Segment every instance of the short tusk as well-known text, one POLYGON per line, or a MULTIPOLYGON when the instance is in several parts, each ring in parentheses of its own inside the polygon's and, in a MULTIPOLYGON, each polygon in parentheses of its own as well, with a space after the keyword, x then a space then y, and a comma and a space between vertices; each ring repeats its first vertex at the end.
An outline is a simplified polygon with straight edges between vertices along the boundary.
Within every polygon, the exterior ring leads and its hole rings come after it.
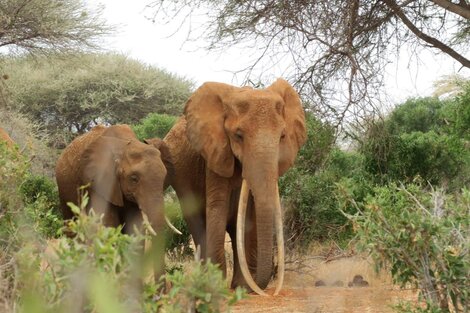
POLYGON ((174 232, 179 235, 182 235, 182 232, 177 229, 170 221, 167 216, 165 216, 165 220, 169 228, 174 232))
POLYGON ((249 287, 259 295, 268 296, 256 283, 253 279, 248 267, 246 259, 245 250, 244 240, 245 226, 246 212, 248 199, 249 189, 244 178, 242 183, 237 216, 236 239, 237 250, 240 267, 243 275, 249 287))
POLYGON ((144 231, 148 231, 151 235, 156 236, 157 234, 151 225, 148 219, 148 216, 143 212, 142 211, 143 223, 144 231))
POLYGON ((284 242, 283 229, 281 208, 279 192, 277 183, 276 186, 276 193, 277 197, 276 206, 274 211, 275 229, 277 242, 278 260, 278 279, 274 295, 278 295, 278 294, 281 289, 283 285, 285 268, 285 259, 284 242))

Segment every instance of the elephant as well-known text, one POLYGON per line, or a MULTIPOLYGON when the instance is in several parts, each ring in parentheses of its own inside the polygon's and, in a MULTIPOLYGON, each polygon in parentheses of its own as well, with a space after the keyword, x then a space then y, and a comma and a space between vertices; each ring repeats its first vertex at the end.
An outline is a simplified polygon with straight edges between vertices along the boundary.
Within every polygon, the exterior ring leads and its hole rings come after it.
POLYGON ((163 195, 164 181, 167 175, 172 169, 171 159, 164 143, 155 139, 153 144, 141 143, 128 125, 116 125, 107 127, 99 125, 75 139, 64 149, 56 164, 56 178, 59 194, 61 210, 65 219, 73 218, 73 214, 67 203, 80 201, 78 192, 78 188, 86 185, 90 200, 87 206, 87 211, 93 208, 94 212, 102 216, 103 225, 115 227, 123 224, 123 232, 130 233, 137 227, 142 227, 143 221, 148 220, 151 227, 158 236, 152 236, 152 242, 158 251, 155 251, 154 267, 156 278, 163 274, 164 266, 163 232, 165 220, 163 195), (160 149, 156 149, 157 143, 160 149))
POLYGON ((4 129, 0 127, 0 142, 4 142, 8 148, 12 149, 15 143, 14 142, 9 135, 4 129))
POLYGON ((279 79, 266 89, 255 89, 248 87, 237 87, 222 83, 206 82, 195 91, 186 103, 184 113, 164 138, 173 160, 174 173, 169 182, 179 198, 186 222, 195 243, 200 249, 202 259, 214 261, 226 273, 224 244, 226 231, 230 235, 234 256, 234 270, 231 287, 243 286, 265 296, 264 290, 271 279, 273 268, 273 226, 275 226, 278 250, 278 280, 275 295, 281 290, 284 270, 284 250, 281 212, 278 185, 278 180, 293 164, 300 148, 306 140, 305 118, 299 95, 287 81, 279 79))

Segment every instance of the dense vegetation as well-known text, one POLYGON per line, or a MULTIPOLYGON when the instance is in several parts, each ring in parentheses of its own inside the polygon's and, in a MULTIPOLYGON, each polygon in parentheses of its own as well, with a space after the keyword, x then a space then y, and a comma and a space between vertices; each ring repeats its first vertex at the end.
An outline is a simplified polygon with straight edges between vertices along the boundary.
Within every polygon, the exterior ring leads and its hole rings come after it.
POLYGON ((21 57, 4 60, 3 71, 9 78, 5 81, 10 97, 11 106, 15 109, 42 126, 55 146, 64 147, 73 137, 86 131, 99 123, 110 124, 122 123, 134 124, 151 112, 178 115, 190 93, 192 83, 167 72, 141 63, 118 54, 76 54, 42 58, 21 57))

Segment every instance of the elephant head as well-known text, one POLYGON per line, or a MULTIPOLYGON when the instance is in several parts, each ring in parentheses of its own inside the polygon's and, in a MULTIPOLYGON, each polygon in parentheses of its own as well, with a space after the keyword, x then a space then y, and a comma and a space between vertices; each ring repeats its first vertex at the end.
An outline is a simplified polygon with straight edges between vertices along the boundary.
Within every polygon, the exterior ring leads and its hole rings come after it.
POLYGON ((158 232, 162 230, 164 221, 163 186, 167 171, 162 159, 164 158, 161 151, 153 146, 142 143, 135 139, 122 139, 104 134, 91 143, 84 152, 80 162, 84 182, 91 182, 91 189, 108 202, 118 207, 122 207, 131 202, 136 203, 143 215, 147 217, 153 229, 158 232))
MULTIPOLYGON (((278 188, 278 178, 293 165, 298 151, 306 139, 305 117, 299 96, 289 83, 282 79, 279 79, 267 88, 260 90, 245 87, 240 88, 221 83, 206 82, 192 95, 185 107, 185 115, 187 122, 187 136, 192 147, 203 156, 209 169, 223 177, 233 177, 235 166, 240 166, 243 176, 254 199, 257 231, 256 283, 263 288, 268 284, 272 271, 272 254, 273 242, 272 237, 273 221, 277 229, 278 244, 283 241, 278 188)), ((237 237, 244 233, 237 230, 237 237)), ((244 274, 248 283, 250 278, 244 274)), ((242 266, 243 257, 239 261, 242 266)))

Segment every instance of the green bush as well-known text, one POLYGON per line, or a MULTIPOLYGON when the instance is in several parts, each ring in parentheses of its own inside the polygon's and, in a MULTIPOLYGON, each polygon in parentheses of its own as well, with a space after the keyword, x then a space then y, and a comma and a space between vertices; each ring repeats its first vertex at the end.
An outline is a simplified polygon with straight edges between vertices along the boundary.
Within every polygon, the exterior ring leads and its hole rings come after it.
POLYGON ((447 120, 446 121, 449 125, 448 127, 451 133, 456 135, 467 140, 467 144, 470 139, 470 83, 467 83, 463 89, 463 92, 450 101, 449 109, 447 111, 445 115, 447 120))
POLYGON ((163 139, 176 122, 178 118, 177 117, 165 114, 150 113, 137 124, 133 126, 133 129, 140 141, 141 140, 148 139, 156 137, 163 139))
POLYGON ((398 134, 416 132, 422 132, 424 133, 432 130, 436 131, 442 128, 445 124, 445 116, 443 116, 443 109, 446 103, 434 97, 430 97, 424 98, 409 99, 404 103, 397 106, 390 114, 387 118, 387 126, 392 134, 398 134))
POLYGON ((25 244, 16 254, 18 269, 16 278, 19 288, 19 296, 16 304, 21 312, 67 312, 78 307, 85 312, 107 313, 116 312, 179 312, 183 309, 196 308, 200 312, 221 312, 224 308, 228 308, 244 295, 243 290, 238 289, 232 294, 227 287, 221 271, 214 264, 197 262, 188 265, 190 269, 186 272, 175 271, 171 274, 167 274, 166 279, 174 285, 166 294, 161 293, 162 281, 157 285, 153 279, 142 282, 149 264, 142 262, 141 256, 143 235, 122 235, 120 228, 105 227, 96 215, 84 213, 88 199, 84 197, 80 206, 70 205, 76 216, 68 225, 69 231, 76 235, 71 238, 63 237, 50 242, 47 250, 34 239, 34 229, 24 234, 25 244))
POLYGON ((182 235, 176 234, 172 231, 166 228, 166 251, 169 256, 174 259, 179 260, 192 256, 194 252, 190 245, 191 241, 191 236, 189 230, 185 221, 182 215, 182 212, 178 200, 174 199, 165 199, 165 211, 167 216, 178 230, 182 232, 182 235))
POLYGON ((335 138, 335 131, 332 126, 319 120, 312 113, 306 113, 305 117, 306 119, 307 141, 301 148, 298 154, 295 167, 312 174, 321 168, 327 158, 329 153, 333 146, 335 138))
POLYGON ((359 151, 364 155, 366 169, 375 177, 375 181, 382 184, 392 181, 400 181, 411 182, 418 176, 433 184, 444 185, 454 191, 469 182, 470 164, 470 152, 468 140, 464 138, 470 127, 470 118, 467 122, 467 117, 470 113, 468 103, 470 87, 466 92, 454 99, 442 101, 437 98, 426 98, 409 100, 395 109, 383 120, 374 121, 368 129, 361 143, 359 151))
POLYGON ((399 187, 394 183, 387 186, 375 188, 373 194, 367 198, 364 205, 358 207, 360 214, 352 216, 361 246, 372 254, 379 268, 389 268, 395 282, 401 285, 412 284, 419 288, 420 294, 427 303, 427 312, 467 312, 469 308, 469 285, 470 259, 468 255, 470 232, 470 220, 468 216, 470 208, 470 192, 466 189, 454 196, 448 195, 439 190, 424 190, 421 186, 413 184, 399 187))
POLYGON ((287 207, 285 219, 287 237, 293 239, 288 243, 290 248, 297 244, 304 246, 308 245, 311 241, 337 240, 348 239, 353 235, 350 223, 340 210, 340 206, 349 213, 355 213, 355 207, 345 204, 341 196, 339 185, 349 186, 354 192, 355 200, 362 201, 371 190, 370 179, 364 170, 362 157, 357 153, 345 152, 335 148, 330 153, 322 169, 314 175, 295 167, 286 173, 280 180, 280 192, 287 207))
POLYGON ((34 203, 41 195, 45 197, 50 203, 54 204, 56 209, 58 209, 58 193, 56 185, 54 181, 45 176, 37 175, 31 174, 33 175, 28 175, 22 183, 19 190, 22 197, 24 203, 29 204, 34 203))
POLYGON ((224 277, 218 266, 209 262, 204 264, 199 261, 191 263, 191 267, 188 272, 178 271, 167 275, 167 279, 173 285, 172 289, 163 299, 164 307, 164 311, 177 313, 182 312, 191 312, 212 313, 229 311, 229 307, 236 303, 239 300, 245 297, 246 293, 244 289, 237 287, 233 293, 227 288, 227 284, 224 277))
POLYGON ((28 174, 30 167, 29 163, 19 152, 16 146, 12 149, 4 142, 0 140, 0 246, 3 247, 13 243, 14 242, 17 225, 16 215, 21 211, 23 206, 20 194, 18 193, 18 189, 21 183, 28 174))
POLYGON ((418 175, 433 184, 437 184, 450 181, 460 173, 465 163, 463 156, 468 153, 460 139, 454 136, 443 135, 439 135, 433 131, 430 131, 425 133, 415 132, 401 134, 397 139, 395 149, 390 153, 389 168, 389 174, 393 179, 410 181, 418 175))
POLYGON ((56 184, 50 179, 44 176, 31 174, 26 176, 20 186, 19 191, 25 206, 25 210, 31 222, 39 233, 47 238, 58 236, 63 225, 63 219, 59 209, 59 199, 56 184))

